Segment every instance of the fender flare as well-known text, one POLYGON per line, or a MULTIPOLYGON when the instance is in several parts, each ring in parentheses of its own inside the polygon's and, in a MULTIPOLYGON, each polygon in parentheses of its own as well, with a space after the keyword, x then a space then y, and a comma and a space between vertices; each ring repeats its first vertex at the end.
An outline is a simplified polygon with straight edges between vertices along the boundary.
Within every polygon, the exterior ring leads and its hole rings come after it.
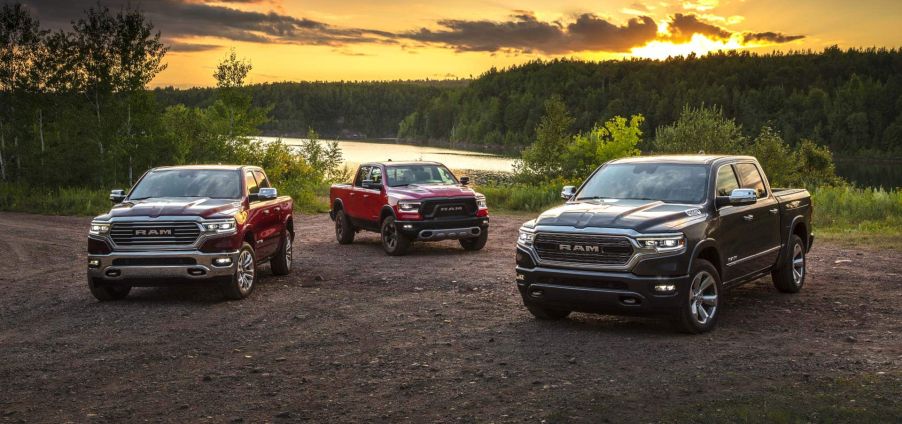
POLYGON ((395 214, 394 208, 388 205, 385 205, 381 208, 379 222, 380 227, 382 223, 387 216, 391 216, 397 219, 396 215, 395 214))
MULTIPOLYGON (((686 275, 691 274, 692 269, 696 259, 701 251, 708 247, 714 247, 715 250, 719 258, 720 266, 717 273, 723 274, 723 267, 726 266, 722 256, 721 250, 717 248, 716 241, 711 238, 706 238, 697 243, 694 247, 691 254, 686 275)), ((721 280, 723 277, 721 274, 721 280)))
POLYGON ((332 203, 329 213, 330 217, 334 222, 336 214, 338 208, 344 209, 343 201, 340 198, 336 197, 332 203))
MULTIPOLYGON (((793 218, 783 239, 783 245, 781 249, 780 255, 778 255, 778 261, 774 268, 775 269, 781 269, 786 260, 790 254, 790 249, 789 247, 791 238, 797 226, 804 222, 804 215, 798 215, 793 218)), ((811 243, 808 239, 808 234, 806 234, 803 240, 807 250, 807 246, 811 243)))

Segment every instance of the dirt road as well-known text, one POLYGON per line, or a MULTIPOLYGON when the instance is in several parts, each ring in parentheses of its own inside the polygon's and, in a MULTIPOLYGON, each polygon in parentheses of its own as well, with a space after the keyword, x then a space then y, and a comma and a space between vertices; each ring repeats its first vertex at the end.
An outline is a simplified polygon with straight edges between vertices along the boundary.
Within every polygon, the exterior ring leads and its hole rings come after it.
POLYGON ((218 292, 192 288, 136 288, 126 301, 97 303, 83 282, 88 219, 0 213, 0 290, 0 422, 295 422, 645 422, 693 419, 765 419, 785 416, 814 421, 852 416, 893 422, 902 415, 902 253, 887 251, 853 251, 819 243, 810 255, 807 285, 799 295, 779 294, 767 278, 728 293, 717 330, 701 336, 679 335, 661 320, 574 314, 569 320, 555 323, 536 322, 522 307, 513 282, 513 244, 521 218, 495 216, 488 246, 483 252, 466 253, 454 242, 417 245, 409 256, 397 258, 384 255, 375 234, 362 234, 352 246, 338 246, 327 215, 295 216, 299 240, 292 276, 274 278, 264 266, 263 277, 250 300, 225 302, 218 292))

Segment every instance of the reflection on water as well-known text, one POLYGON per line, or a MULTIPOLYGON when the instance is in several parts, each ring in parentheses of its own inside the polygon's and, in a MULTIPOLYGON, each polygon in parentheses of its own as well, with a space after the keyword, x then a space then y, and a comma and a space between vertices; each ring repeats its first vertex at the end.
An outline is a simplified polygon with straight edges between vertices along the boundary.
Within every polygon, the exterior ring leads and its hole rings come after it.
POLYGON ((902 187, 902 162, 890 161, 876 161, 864 159, 853 159, 849 160, 837 160, 836 165, 836 170, 838 175, 857 186, 866 187, 882 187, 887 189, 902 187))
MULTIPOLYGON (((512 168, 513 159, 491 154, 426 146, 420 146, 379 142, 345 141, 339 140, 338 144, 341 149, 345 163, 352 166, 371 161, 417 161, 421 160, 441 162, 451 169, 463 169, 510 172, 512 168)), ((282 138, 283 143, 290 145, 297 145, 304 140, 293 138, 282 138)), ((277 139, 272 137, 259 137, 265 141, 272 141, 277 139)))

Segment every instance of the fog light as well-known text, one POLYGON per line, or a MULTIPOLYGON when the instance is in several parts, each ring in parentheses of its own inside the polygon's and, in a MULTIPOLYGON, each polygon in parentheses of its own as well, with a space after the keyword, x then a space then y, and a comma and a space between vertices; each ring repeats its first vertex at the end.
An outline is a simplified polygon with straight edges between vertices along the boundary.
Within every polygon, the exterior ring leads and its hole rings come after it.
POLYGON ((227 257, 225 258, 218 258, 214 259, 214 265, 219 266, 228 266, 232 264, 232 259, 227 257))
POLYGON ((675 291, 676 287, 674 284, 665 283, 661 284, 656 284, 653 289, 657 292, 665 293, 666 292, 671 292, 675 291))
POLYGON ((403 229, 408 230, 413 229, 413 226, 410 224, 405 224, 404 226, 403 224, 403 229))
POLYGON ((99 268, 101 263, 99 259, 89 259, 88 264, 89 268, 99 268))

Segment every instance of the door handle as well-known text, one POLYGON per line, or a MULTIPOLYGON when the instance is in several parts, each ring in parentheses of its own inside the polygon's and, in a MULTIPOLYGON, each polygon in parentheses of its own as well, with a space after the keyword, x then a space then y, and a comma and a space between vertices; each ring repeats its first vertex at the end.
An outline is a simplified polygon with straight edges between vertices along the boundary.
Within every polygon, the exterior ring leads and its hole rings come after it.
POLYGON ((772 214, 776 214, 780 211, 779 210, 778 208, 773 208, 775 209, 771 209, 768 211, 772 214))
POLYGON ((750 215, 752 214, 743 216, 743 219, 747 221, 752 221, 754 219, 754 215, 750 215))

